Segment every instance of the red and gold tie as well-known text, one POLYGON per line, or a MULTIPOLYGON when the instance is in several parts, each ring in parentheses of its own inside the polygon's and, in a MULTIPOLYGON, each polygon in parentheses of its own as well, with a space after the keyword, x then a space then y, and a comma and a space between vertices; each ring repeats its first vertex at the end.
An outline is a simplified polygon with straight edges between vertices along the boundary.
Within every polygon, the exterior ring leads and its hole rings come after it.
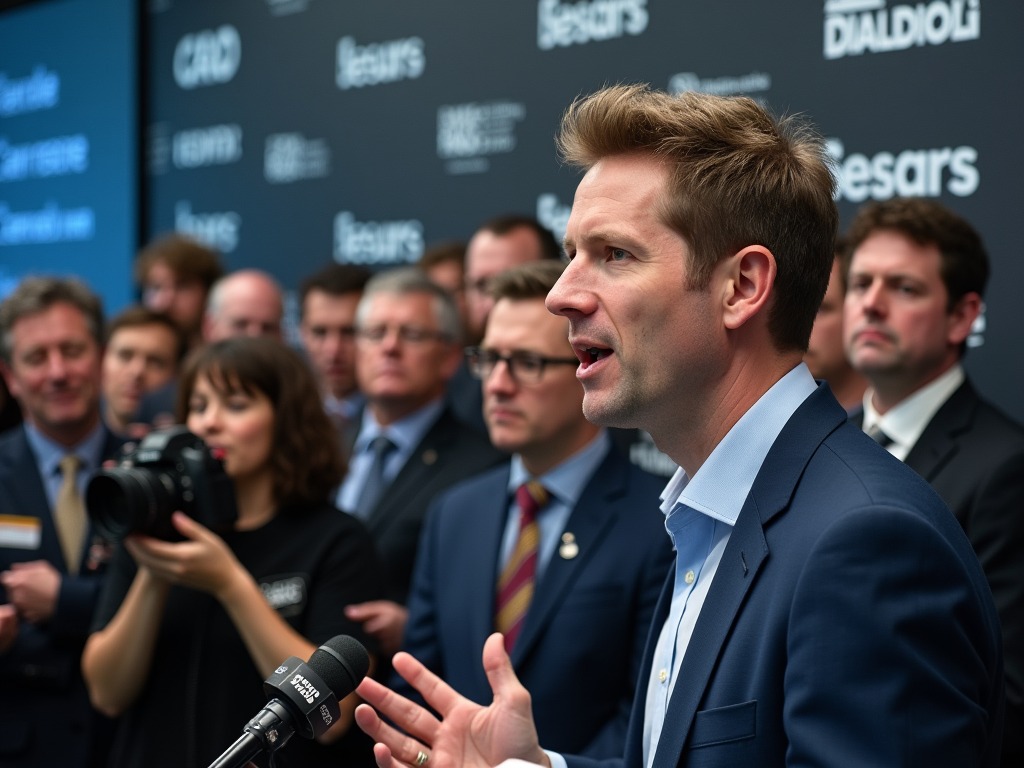
POLYGON ((536 520, 536 513, 548 503, 550 495, 537 481, 530 481, 520 486, 516 492, 516 500, 520 510, 518 539, 515 548, 498 581, 495 620, 496 629, 504 635, 506 651, 511 653, 533 597, 539 538, 539 530, 536 520))

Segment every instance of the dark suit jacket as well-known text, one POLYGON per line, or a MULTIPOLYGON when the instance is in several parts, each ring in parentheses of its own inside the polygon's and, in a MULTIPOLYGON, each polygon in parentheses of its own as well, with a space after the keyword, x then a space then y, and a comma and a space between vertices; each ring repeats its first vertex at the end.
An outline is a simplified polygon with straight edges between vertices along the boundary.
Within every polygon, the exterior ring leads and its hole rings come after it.
MULTIPOLYGON (((847 421, 847 415, 823 383, 791 417, 766 457, 740 513, 683 658, 653 768, 724 766, 998 766, 1003 714, 1003 673, 998 618, 983 572, 957 522, 930 486, 847 421)), ((669 611, 671 578, 656 611, 626 743, 625 765, 642 767, 644 698, 656 638, 669 611)), ((571 768, 587 765, 585 758, 567 758, 571 768)))
MULTIPOLYGON (((102 586, 105 559, 97 556, 92 528, 87 535, 80 576, 69 576, 36 462, 22 426, 0 437, 0 514, 40 518, 43 527, 40 548, 32 550, 0 546, 0 570, 8 570, 12 563, 43 559, 54 565, 63 575, 56 611, 47 625, 37 626, 21 622, 15 646, 0 658, 0 764, 6 768, 16 766, 85 766, 89 758, 96 724, 80 672, 80 655, 91 624, 93 610, 102 586)), ((103 455, 112 455, 122 442, 108 432, 103 455)), ((8 599, 0 587, 0 603, 8 599)))
MULTIPOLYGON (((647 631, 672 555, 657 497, 664 482, 633 467, 613 448, 590 480, 566 524, 580 550, 576 557, 564 560, 556 550, 537 588, 512 658, 515 671, 532 696, 534 716, 541 742, 547 748, 605 758, 621 755, 647 631)), ((450 488, 432 505, 419 550, 409 603, 410 614, 403 647, 463 695, 482 704, 491 702, 492 693, 480 662, 484 641, 494 630, 495 595, 500 546, 507 519, 509 463, 450 488)))
MULTIPOLYGON (((982 564, 994 597, 1002 625, 1006 679, 1006 720, 1004 765, 1024 764, 1024 429, 980 398, 969 381, 965 381, 935 414, 906 458, 905 463, 925 479, 945 501, 964 530, 982 564)), ((863 413, 853 418, 858 427, 862 424, 863 413)))
POLYGON ((406 463, 385 491, 365 522, 376 543, 384 569, 387 598, 402 604, 406 602, 420 532, 430 501, 439 493, 455 483, 492 466, 506 457, 492 447, 487 439, 456 420, 446 407, 438 419, 422 439, 406 463))

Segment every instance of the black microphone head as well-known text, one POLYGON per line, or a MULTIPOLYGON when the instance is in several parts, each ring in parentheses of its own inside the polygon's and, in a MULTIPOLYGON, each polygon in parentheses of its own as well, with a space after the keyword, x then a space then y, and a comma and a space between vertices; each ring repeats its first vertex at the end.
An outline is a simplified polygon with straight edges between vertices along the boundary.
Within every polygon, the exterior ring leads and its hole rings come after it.
POLYGON ((309 666, 329 687, 339 701, 354 691, 369 669, 369 657, 365 648, 354 638, 343 634, 330 639, 313 652, 308 662, 309 666))

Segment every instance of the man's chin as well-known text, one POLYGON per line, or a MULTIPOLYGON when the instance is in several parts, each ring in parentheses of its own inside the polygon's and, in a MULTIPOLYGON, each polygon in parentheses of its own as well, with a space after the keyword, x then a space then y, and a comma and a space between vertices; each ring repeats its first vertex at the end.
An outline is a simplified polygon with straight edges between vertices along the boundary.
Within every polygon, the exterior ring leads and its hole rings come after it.
POLYGON ((599 396, 595 393, 586 393, 583 402, 583 414, 588 421, 598 426, 605 427, 628 429, 635 428, 639 426, 635 409, 627 407, 625 403, 617 402, 611 398, 599 396))

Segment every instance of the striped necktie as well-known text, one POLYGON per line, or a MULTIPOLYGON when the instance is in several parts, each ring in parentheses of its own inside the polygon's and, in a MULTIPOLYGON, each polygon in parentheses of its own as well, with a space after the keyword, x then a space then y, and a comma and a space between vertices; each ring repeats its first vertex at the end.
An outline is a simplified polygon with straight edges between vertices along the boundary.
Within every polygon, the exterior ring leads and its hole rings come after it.
POLYGON ((515 548, 498 581, 495 620, 495 628, 504 635, 506 651, 511 653, 533 597, 539 540, 539 529, 536 519, 536 513, 548 503, 551 494, 537 482, 531 480, 517 488, 516 501, 519 508, 519 535, 515 548))

